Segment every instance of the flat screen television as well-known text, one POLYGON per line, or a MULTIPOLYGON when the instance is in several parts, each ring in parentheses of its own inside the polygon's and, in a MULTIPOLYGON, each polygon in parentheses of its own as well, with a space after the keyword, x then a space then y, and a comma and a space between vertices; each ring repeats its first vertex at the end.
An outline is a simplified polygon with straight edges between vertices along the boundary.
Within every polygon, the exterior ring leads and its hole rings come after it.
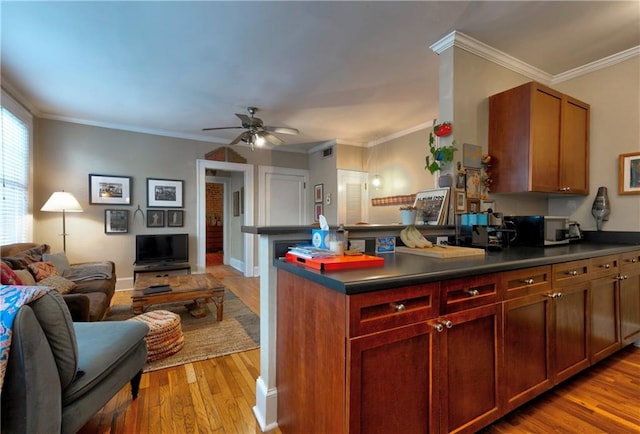
POLYGON ((136 265, 173 262, 189 262, 189 247, 188 234, 156 234, 152 235, 136 235, 136 265))

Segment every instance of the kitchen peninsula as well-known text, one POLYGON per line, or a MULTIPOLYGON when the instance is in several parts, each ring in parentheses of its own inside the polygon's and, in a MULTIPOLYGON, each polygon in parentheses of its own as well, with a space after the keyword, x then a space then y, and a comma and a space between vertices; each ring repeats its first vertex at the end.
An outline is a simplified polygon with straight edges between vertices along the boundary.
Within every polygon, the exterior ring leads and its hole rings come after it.
MULTIPOLYGON (((279 259, 288 243, 309 240, 310 228, 249 228, 242 231, 260 235, 262 352, 255 413, 263 429, 279 425, 283 432, 474 432, 551 387, 632 342, 640 339, 640 245, 587 242, 552 248, 513 247, 479 257, 440 260, 401 253, 385 255, 385 266, 354 270, 323 272, 279 259)), ((351 236, 397 234, 402 226, 348 227, 351 236)), ((422 230, 429 236, 445 227, 422 230)))

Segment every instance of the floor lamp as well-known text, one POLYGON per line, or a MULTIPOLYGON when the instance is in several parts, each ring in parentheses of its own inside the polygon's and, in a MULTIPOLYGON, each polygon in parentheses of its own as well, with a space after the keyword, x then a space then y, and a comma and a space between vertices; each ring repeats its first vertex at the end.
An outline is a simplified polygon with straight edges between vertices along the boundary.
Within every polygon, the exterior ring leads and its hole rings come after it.
POLYGON ((63 250, 66 254, 66 231, 65 212, 82 212, 83 210, 76 198, 70 193, 62 191, 60 192, 54 192, 46 202, 41 209, 41 211, 50 212, 62 212, 63 234, 62 232, 63 240, 63 250))

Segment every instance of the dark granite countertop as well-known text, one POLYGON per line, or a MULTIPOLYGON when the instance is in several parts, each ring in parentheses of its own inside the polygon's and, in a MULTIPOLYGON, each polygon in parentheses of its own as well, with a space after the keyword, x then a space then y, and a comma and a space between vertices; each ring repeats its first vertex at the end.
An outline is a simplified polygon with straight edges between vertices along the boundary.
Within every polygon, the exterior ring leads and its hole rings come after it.
POLYGON ((403 253, 384 254, 385 262, 384 266, 338 271, 319 271, 297 263, 288 262, 281 258, 274 259, 274 266, 348 295, 453 278, 525 268, 584 259, 594 257, 627 252, 640 249, 640 245, 603 243, 580 242, 573 244, 543 248, 513 246, 499 251, 488 251, 484 257, 471 257, 440 259, 403 253))

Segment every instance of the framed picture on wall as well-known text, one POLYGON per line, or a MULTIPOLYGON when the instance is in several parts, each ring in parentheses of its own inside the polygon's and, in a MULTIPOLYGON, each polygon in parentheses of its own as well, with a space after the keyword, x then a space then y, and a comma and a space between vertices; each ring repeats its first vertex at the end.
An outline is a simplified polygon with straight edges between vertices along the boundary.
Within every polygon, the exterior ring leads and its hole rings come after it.
POLYGON ((314 186, 314 203, 322 203, 323 201, 323 184, 318 184, 314 186))
POLYGON ((319 221, 319 217, 323 214, 323 203, 316 203, 314 207, 314 221, 319 221))
POLYGON ((460 211, 462 212, 466 211, 466 197, 464 191, 456 191, 456 197, 455 201, 456 205, 456 211, 460 211))
POLYGON ((147 178, 147 207, 154 207, 177 208, 183 208, 183 187, 184 181, 178 180, 161 179, 147 178))
POLYGON ((147 209, 147 227, 154 228, 160 227, 164 227, 165 225, 164 219, 165 215, 165 211, 163 210, 147 209))
POLYGON ((105 212, 105 227, 104 232, 107 234, 121 234, 128 233, 128 218, 129 210, 106 209, 105 212))
POLYGON ((640 194, 640 152, 624 154, 619 156, 619 194, 623 195, 632 194, 640 194))
POLYGON ((480 212, 480 207, 481 203, 480 199, 467 199, 467 211, 472 213, 476 213, 480 212))
POLYGON ((183 221, 184 211, 182 210, 167 210, 167 226, 170 227, 183 227, 184 225, 184 219, 183 221))
POLYGON ((89 174, 89 204, 122 205, 130 205, 132 197, 132 177, 125 176, 89 174))

